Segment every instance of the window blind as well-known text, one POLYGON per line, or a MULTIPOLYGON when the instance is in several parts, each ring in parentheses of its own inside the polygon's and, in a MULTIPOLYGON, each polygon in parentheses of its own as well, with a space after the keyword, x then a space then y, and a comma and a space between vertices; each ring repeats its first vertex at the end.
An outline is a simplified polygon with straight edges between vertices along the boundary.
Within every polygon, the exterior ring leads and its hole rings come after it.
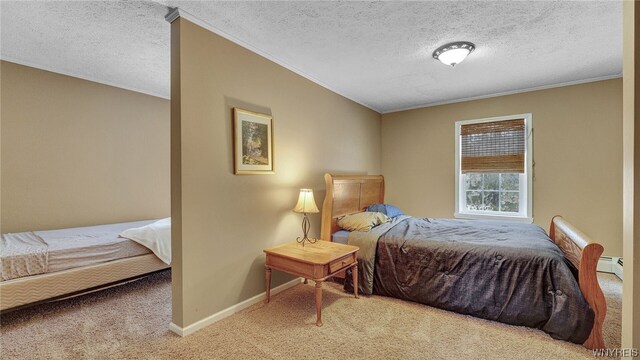
POLYGON ((524 173, 525 148, 526 132, 524 119, 513 119, 500 121, 477 123, 461 125, 460 132, 461 142, 461 173, 475 172, 484 173, 490 172, 499 173, 524 173))

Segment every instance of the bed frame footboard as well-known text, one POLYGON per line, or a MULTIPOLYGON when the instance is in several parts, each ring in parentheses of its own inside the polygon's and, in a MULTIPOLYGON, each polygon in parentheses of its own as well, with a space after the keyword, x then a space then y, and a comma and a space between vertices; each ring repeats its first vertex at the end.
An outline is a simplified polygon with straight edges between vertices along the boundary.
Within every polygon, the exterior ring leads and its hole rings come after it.
POLYGON ((583 295, 593 310, 595 314, 594 324, 591 332, 589 338, 585 341, 584 346, 589 349, 601 349, 605 347, 603 335, 603 324, 606 314, 606 300, 599 284, 596 271, 598 261, 604 249, 602 245, 593 241, 586 235, 565 220, 560 216, 554 216, 551 222, 549 234, 551 238, 563 252, 565 256, 578 270, 578 282, 583 295))

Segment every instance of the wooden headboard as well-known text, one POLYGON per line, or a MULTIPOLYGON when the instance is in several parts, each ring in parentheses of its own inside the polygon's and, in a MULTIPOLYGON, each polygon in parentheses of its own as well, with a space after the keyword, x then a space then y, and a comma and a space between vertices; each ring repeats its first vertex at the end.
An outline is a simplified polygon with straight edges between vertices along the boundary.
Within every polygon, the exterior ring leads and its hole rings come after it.
POLYGON ((384 177, 381 175, 334 175, 325 173, 326 193, 322 210, 321 240, 331 241, 331 236, 334 232, 339 230, 336 219, 344 215, 365 211, 364 210, 370 205, 384 202, 384 177))

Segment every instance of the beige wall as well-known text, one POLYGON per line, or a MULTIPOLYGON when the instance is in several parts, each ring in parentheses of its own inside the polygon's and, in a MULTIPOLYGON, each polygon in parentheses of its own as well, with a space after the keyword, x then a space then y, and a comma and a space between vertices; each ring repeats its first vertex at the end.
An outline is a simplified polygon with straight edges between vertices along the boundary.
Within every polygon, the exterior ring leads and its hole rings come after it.
MULTIPOLYGON (((177 19, 172 26, 172 138, 172 153, 173 241, 174 269, 179 268, 181 273, 173 275, 173 323, 184 327, 237 303, 264 292, 264 248, 293 240, 300 235, 301 215, 291 212, 301 187, 314 188, 317 203, 321 206, 324 195, 323 172, 354 172, 375 174, 380 172, 380 115, 307 80, 280 66, 183 19, 177 19), (274 115, 275 175, 233 175, 231 113, 233 107, 274 115)), ((310 217, 314 237, 319 235, 320 215, 310 217)), ((273 287, 291 279, 275 272, 273 287)))
POLYGON ((0 65, 1 99, 1 220, 3 232, 10 232, 68 227, 165 217, 170 214, 169 107, 168 100, 2 61, 0 65))
POLYGON ((531 112, 534 131, 534 155, 535 167, 533 187, 534 222, 547 229, 551 217, 559 213, 604 246, 606 255, 621 256, 622 249, 622 80, 611 80, 472 101, 464 102, 382 115, 382 169, 386 179, 386 201, 397 205, 410 215, 451 218, 454 212, 455 183, 454 160, 454 123, 459 120, 476 119, 531 112))
POLYGON ((640 18, 640 9, 635 2, 627 1, 624 4, 623 35, 624 48, 623 77, 623 144, 624 148, 623 153, 624 168, 623 181, 623 239, 624 269, 622 319, 622 347, 640 349, 640 267, 636 261, 640 256, 640 90, 640 79, 638 75, 639 59, 637 54, 640 49, 640 28, 637 23, 640 18))

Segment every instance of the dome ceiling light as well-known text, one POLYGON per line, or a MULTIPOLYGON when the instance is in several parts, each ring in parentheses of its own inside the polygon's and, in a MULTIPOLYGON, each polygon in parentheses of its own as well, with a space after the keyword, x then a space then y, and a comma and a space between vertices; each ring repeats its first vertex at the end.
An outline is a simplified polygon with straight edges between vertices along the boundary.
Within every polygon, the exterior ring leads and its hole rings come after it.
POLYGON ((448 43, 436 49, 433 53, 433 58, 441 61, 443 64, 452 66, 453 67, 463 61, 469 54, 475 50, 475 46, 473 43, 466 41, 458 41, 456 42, 448 43))

